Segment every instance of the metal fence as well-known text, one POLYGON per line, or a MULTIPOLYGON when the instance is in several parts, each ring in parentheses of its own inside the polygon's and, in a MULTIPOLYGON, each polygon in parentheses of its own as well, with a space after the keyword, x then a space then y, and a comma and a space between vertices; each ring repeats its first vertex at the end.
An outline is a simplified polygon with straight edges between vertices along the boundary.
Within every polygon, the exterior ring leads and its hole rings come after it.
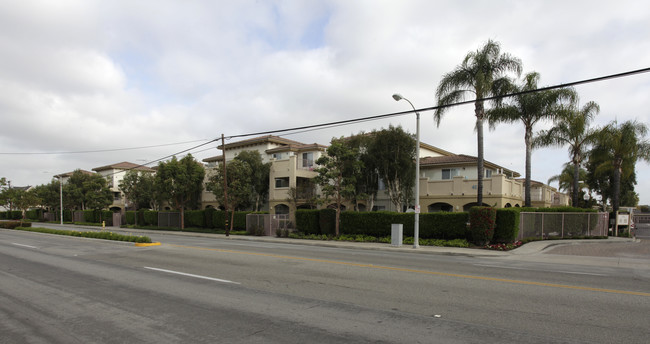
POLYGON ((158 226, 161 227, 172 227, 179 228, 181 227, 181 223, 180 212, 158 212, 158 226))
POLYGON ((289 214, 246 214, 246 231, 251 234, 255 235, 276 236, 277 230, 286 230, 292 227, 289 216, 289 214))
POLYGON ((522 212, 520 215, 520 225, 517 240, 528 238, 540 238, 557 237, 566 238, 582 236, 608 236, 609 214, 604 212, 594 213, 566 213, 522 212))

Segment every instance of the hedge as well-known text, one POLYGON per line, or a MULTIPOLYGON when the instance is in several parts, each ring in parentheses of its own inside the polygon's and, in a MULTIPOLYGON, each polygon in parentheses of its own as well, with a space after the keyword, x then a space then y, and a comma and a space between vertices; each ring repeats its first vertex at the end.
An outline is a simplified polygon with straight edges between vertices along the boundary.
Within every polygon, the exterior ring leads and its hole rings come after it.
POLYGON ((20 221, 3 221, 1 222, 0 223, 0 228, 13 229, 15 229, 17 227, 31 227, 32 224, 29 222, 23 222, 22 225, 20 221))
POLYGON ((296 212, 296 229, 303 233, 308 234, 320 234, 319 217, 320 210, 316 210, 298 209, 296 212))
POLYGON ((9 220, 18 220, 22 219, 22 211, 18 210, 12 210, 14 211, 10 211, 0 212, 0 219, 9 220))
POLYGON ((117 234, 112 232, 102 231, 87 231, 85 232, 69 230, 58 230, 46 228, 28 228, 25 226, 20 227, 16 227, 15 230, 20 230, 44 233, 51 234, 72 236, 79 237, 91 238, 108 240, 123 241, 139 243, 151 243, 151 238, 144 236, 138 236, 117 234))
MULTIPOLYGON (((373 212, 360 212, 346 211, 341 213, 340 235, 363 235, 377 237, 386 237, 391 235, 391 224, 403 224, 404 236, 413 236, 414 220, 414 214, 383 211, 373 212)), ((420 238, 452 240, 457 239, 467 239, 468 213, 452 213, 440 212, 420 214, 420 238)), ((323 209, 321 210, 297 210, 296 215, 296 226, 298 230, 308 235, 312 234, 319 235, 334 235, 335 209, 323 209)))
POLYGON ((206 223, 204 214, 204 210, 186 210, 184 213, 184 221, 185 227, 191 227, 206 228, 206 223))
POLYGON ((519 230, 520 211, 515 208, 496 209, 496 225, 492 241, 494 243, 511 243, 515 241, 519 230))
POLYGON ((471 207, 469 211, 469 219, 470 223, 469 240, 478 245, 486 245, 492 240, 496 223, 496 209, 492 207, 483 207, 477 206, 475 207, 471 207))

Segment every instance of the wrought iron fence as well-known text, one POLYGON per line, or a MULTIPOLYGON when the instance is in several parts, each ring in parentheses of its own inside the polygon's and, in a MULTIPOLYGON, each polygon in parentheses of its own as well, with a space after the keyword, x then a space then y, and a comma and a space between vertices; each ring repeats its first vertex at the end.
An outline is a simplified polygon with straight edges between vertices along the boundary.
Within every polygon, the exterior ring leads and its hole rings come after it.
POLYGON ((181 226, 180 212, 158 212, 158 226, 161 227, 171 227, 180 228, 181 226))
POLYGON ((549 237, 557 237, 566 238, 582 236, 608 236, 609 214, 604 212, 596 213, 566 213, 522 212, 520 215, 520 221, 519 232, 517 238, 519 240, 526 238, 540 238, 545 239, 549 237))

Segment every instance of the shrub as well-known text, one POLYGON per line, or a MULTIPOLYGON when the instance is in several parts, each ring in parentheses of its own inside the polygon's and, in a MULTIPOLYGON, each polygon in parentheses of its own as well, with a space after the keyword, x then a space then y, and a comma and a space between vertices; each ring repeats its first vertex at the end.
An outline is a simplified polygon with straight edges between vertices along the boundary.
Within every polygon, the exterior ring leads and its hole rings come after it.
POLYGON ((491 241, 493 237, 496 219, 496 209, 491 207, 472 207, 469 212, 470 228, 470 240, 474 243, 481 246, 485 245, 491 241))
POLYGON ((204 215, 204 219, 205 227, 208 228, 215 228, 213 221, 213 214, 216 210, 213 208, 206 208, 203 213, 204 215))
POLYGON ((320 234, 319 216, 320 210, 315 210, 297 209, 296 212, 296 229, 306 234, 320 234))
POLYGON ((192 227, 205 228, 205 222, 204 211, 202 210, 191 210, 189 211, 185 211, 184 216, 185 227, 192 227))
POLYGON ((158 211, 145 210, 142 217, 143 219, 143 224, 147 226, 157 226, 158 224, 158 211))
POLYGON ((446 240, 463 239, 467 239, 467 232, 468 212, 462 212, 454 213, 452 212, 438 212, 434 213, 428 213, 420 214, 420 230, 420 238, 442 239, 446 240))
POLYGON ((319 223, 320 233, 324 235, 335 235, 336 211, 335 209, 320 209, 319 212, 319 223))
POLYGON ((112 232, 102 231, 88 231, 84 232, 68 230, 57 230, 46 228, 26 228, 26 225, 21 227, 16 227, 15 230, 21 230, 44 233, 51 234, 62 235, 91 238, 110 240, 123 241, 141 243, 151 243, 151 238, 144 236, 137 236, 117 234, 112 232))
POLYGON ((2 221, 4 222, 0 222, 0 228, 13 229, 14 229, 17 227, 31 227, 32 224, 29 222, 24 222, 23 221, 22 226, 20 221, 2 221))
POLYGON ((492 242, 497 243, 511 243, 515 241, 519 230, 519 225, 520 211, 512 208, 496 209, 496 217, 495 228, 492 242))
POLYGON ((26 211, 26 219, 37 221, 42 219, 43 217, 43 209, 34 209, 26 211))

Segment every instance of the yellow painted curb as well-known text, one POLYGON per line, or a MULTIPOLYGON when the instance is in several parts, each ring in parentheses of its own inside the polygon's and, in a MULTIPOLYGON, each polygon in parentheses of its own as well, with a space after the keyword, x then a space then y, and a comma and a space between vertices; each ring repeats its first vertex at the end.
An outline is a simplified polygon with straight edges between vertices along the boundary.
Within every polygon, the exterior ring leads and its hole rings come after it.
POLYGON ((160 242, 157 242, 153 243, 135 243, 135 246, 140 247, 157 246, 161 245, 161 243, 160 242))

